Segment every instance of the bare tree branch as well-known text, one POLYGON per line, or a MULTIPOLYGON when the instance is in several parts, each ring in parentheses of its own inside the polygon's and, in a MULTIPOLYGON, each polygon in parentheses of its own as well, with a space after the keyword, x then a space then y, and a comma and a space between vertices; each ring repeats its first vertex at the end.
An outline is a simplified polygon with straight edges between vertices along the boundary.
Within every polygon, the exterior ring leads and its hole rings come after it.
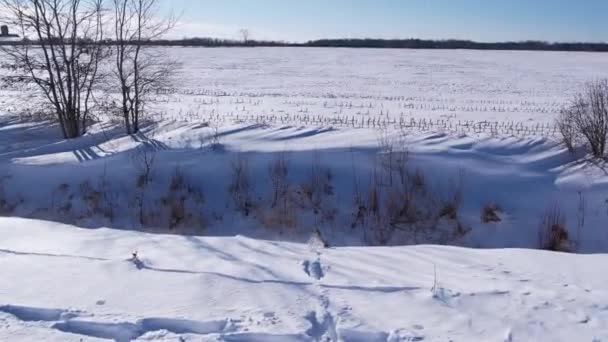
POLYGON ((153 49, 142 46, 147 42, 161 37, 174 27, 176 21, 173 16, 162 18, 158 15, 158 0, 113 0, 115 39, 114 49, 116 54, 115 59, 116 75, 120 86, 121 98, 121 110, 127 134, 133 134, 139 131, 140 120, 145 109, 145 104, 148 97, 154 90, 162 86, 170 74, 172 69, 168 63, 163 63, 167 59, 161 54, 153 54, 153 49))
POLYGON ((87 119, 90 114, 92 95, 98 75, 99 64, 104 55, 102 51, 104 47, 100 43, 103 38, 102 0, 0 0, 1 20, 17 28, 24 38, 24 44, 1 47, 8 57, 14 79, 24 83, 35 83, 53 108, 65 138, 77 138, 86 132, 87 119))

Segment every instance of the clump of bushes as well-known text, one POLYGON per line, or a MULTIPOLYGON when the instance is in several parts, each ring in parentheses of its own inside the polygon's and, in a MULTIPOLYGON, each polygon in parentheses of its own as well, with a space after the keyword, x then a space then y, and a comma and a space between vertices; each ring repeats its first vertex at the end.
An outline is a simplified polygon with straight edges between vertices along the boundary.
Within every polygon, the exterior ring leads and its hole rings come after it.
POLYGON ((491 223, 497 223, 502 221, 500 214, 502 213, 502 209, 498 204, 494 203, 489 203, 485 205, 484 205, 481 212, 481 222, 486 224, 491 223))
POLYGON ((168 221, 168 227, 172 230, 181 227, 192 227, 201 228, 205 227, 205 217, 203 213, 205 199, 201 190, 188 181, 179 167, 176 167, 172 176, 170 182, 167 192, 161 199, 161 203, 168 221))
POLYGON ((238 210, 244 213, 251 207, 255 218, 265 227, 283 233, 285 229, 292 230, 299 228, 310 229, 311 234, 321 236, 322 228, 333 224, 339 211, 334 207, 332 199, 334 195, 333 176, 331 170, 321 164, 319 155, 315 150, 309 171, 302 180, 298 182, 290 178, 290 163, 288 155, 284 153, 277 154, 274 159, 269 162, 267 170, 269 188, 266 192, 266 199, 261 199, 252 205, 248 205, 253 197, 248 193, 249 189, 247 177, 243 176, 249 173, 242 170, 243 163, 235 163, 233 167, 233 177, 229 191, 238 210), (301 223, 310 224, 310 227, 300 227, 301 223))
POLYGON ((430 188, 423 172, 419 169, 412 171, 408 164, 408 155, 407 150, 389 145, 381 145, 382 149, 367 188, 362 190, 355 174, 355 218, 351 228, 359 227, 363 228, 365 243, 382 245, 425 242, 442 243, 448 243, 467 233, 469 229, 463 224, 460 215, 464 192, 463 174, 449 185, 438 190, 430 188))
POLYGON ((544 250, 564 252, 569 252, 571 249, 569 235, 566 225, 566 217, 559 205, 556 204, 546 209, 541 218, 541 221, 539 227, 539 248, 544 250))
POLYGON ((333 223, 337 214, 337 210, 333 205, 331 199, 334 195, 334 188, 332 183, 333 179, 333 175, 330 169, 322 165, 319 154, 315 151, 313 155, 310 169, 305 180, 300 183, 296 191, 296 198, 300 208, 311 213, 314 220, 315 229, 319 229, 320 225, 333 223))
POLYGON ((279 153, 274 160, 269 163, 268 168, 268 175, 271 186, 271 199, 268 206, 258 208, 258 217, 263 225, 268 228, 277 229, 295 228, 298 222, 296 208, 296 200, 294 187, 288 179, 289 171, 289 161, 286 153, 279 153))
POLYGON ((606 147, 608 132, 608 79, 603 80, 594 82, 587 84, 584 92, 575 96, 570 106, 564 109, 558 118, 556 124, 561 136, 563 142, 568 149, 573 152, 578 144, 584 142, 589 149, 594 158, 604 158, 606 154, 606 147))

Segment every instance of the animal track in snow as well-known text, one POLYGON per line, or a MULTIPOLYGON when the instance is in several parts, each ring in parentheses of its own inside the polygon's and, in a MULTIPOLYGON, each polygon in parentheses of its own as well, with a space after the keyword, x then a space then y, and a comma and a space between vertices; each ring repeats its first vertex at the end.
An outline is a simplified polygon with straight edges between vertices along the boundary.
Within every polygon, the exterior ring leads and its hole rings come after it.
POLYGON ((335 323, 333 317, 330 313, 326 311, 319 315, 316 311, 312 311, 304 317, 311 325, 311 327, 305 333, 316 341, 335 341, 337 340, 335 323))
POLYGON ((311 262, 307 260, 302 263, 303 268, 305 273, 310 277, 315 279, 318 280, 322 279, 325 276, 323 268, 319 259, 316 260, 311 262))
POLYGON ((75 318, 79 316, 82 312, 69 310, 57 309, 37 308, 20 306, 10 305, 0 306, 0 311, 14 316, 21 321, 30 322, 50 322, 75 318))
POLYGON ((103 322, 87 321, 79 319, 84 313, 80 311, 76 311, 60 309, 53 309, 8 305, 0 306, 0 311, 13 316, 19 320, 26 322, 54 322, 50 328, 63 332, 105 339, 112 339, 119 342, 127 342, 138 338, 148 333, 158 331, 166 331, 177 335, 188 334, 204 335, 229 333, 234 331, 234 326, 230 319, 206 322, 182 319, 162 318, 144 318, 134 323, 130 322, 103 322))
POLYGON ((119 342, 132 340, 151 332, 164 330, 178 335, 185 334, 193 334, 202 335, 226 333, 230 331, 230 320, 209 321, 205 322, 180 319, 158 318, 145 318, 134 323, 126 322, 108 323, 74 320, 69 320, 56 323, 51 327, 64 332, 100 338, 112 339, 119 342))

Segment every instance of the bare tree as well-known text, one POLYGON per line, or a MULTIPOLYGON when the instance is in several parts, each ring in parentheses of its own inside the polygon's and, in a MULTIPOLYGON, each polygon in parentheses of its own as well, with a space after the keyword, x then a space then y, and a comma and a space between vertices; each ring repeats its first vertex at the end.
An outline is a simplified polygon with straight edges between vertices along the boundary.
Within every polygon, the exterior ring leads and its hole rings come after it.
POLYGON ((1 21, 17 28, 24 38, 24 43, 13 46, 6 46, 2 48, 8 59, 7 65, 12 69, 11 81, 37 85, 52 108, 60 125, 64 138, 77 138, 85 133, 90 112, 96 80, 98 79, 98 67, 103 56, 104 47, 98 43, 103 39, 102 0, 0 0, 1 21))
POLYGON ((576 137, 580 135, 588 144, 594 157, 601 158, 605 157, 608 134, 608 78, 588 84, 584 93, 576 96, 571 106, 564 111, 558 119, 557 123, 561 133, 569 148, 573 148, 576 137))
POLYGON ((140 120, 145 110, 144 106, 149 95, 155 90, 164 86, 172 70, 171 65, 162 54, 153 52, 153 49, 144 47, 145 43, 161 37, 174 27, 175 23, 173 16, 161 18, 158 11, 159 0, 112 0, 114 13, 115 55, 115 72, 119 83, 121 102, 120 106, 127 134, 134 134, 138 132, 140 127, 140 120))
POLYGON ((251 34, 250 30, 245 28, 243 28, 239 30, 239 33, 245 45, 248 45, 251 34))

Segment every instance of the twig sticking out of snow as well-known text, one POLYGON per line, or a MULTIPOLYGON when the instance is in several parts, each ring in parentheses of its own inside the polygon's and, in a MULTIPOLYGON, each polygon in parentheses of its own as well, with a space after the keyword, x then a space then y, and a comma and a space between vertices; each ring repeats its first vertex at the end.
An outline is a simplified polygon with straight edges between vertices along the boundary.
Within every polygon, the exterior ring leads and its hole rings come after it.
POLYGON ((132 256, 128 261, 132 262, 137 268, 138 269, 140 270, 146 267, 143 262, 138 257, 138 252, 136 251, 132 253, 132 256))

